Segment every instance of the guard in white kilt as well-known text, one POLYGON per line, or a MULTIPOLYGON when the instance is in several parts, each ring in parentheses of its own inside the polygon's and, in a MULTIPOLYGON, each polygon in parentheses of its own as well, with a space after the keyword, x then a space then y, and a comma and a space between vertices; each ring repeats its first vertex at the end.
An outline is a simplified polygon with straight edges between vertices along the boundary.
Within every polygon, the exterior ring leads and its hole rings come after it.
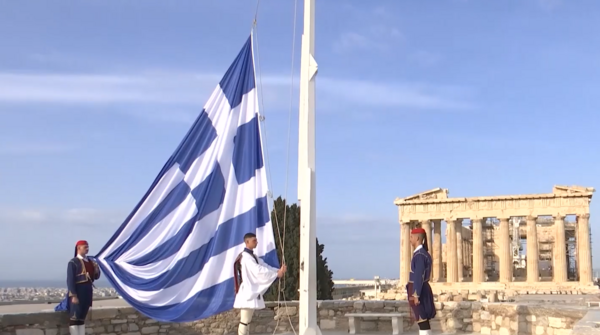
POLYGON ((246 247, 242 253, 238 256, 234 264, 234 274, 236 294, 233 308, 240 309, 240 323, 238 329, 238 335, 248 335, 249 331, 249 325, 255 309, 265 309, 265 304, 263 298, 264 294, 277 278, 282 278, 286 271, 286 266, 284 265, 279 269, 270 266, 257 256, 253 252, 257 245, 256 234, 249 233, 244 236, 244 240, 246 247))

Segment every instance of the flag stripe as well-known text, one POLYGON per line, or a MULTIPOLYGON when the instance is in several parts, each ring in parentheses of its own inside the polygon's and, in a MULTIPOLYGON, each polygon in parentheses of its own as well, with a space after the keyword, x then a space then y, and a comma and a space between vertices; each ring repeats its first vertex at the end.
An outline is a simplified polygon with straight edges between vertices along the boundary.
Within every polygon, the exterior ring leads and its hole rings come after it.
POLYGON ((234 139, 235 143, 233 154, 233 162, 235 169, 234 168, 238 184, 242 184, 246 182, 255 175, 255 171, 261 169, 264 164, 262 157, 262 149, 258 140, 260 139, 260 131, 258 123, 258 116, 255 116, 251 121, 240 126, 234 139), (253 150, 251 149, 258 147, 258 150, 253 150))
MULTIPOLYGON (((182 303, 160 306, 150 306, 138 302, 129 295, 125 293, 122 295, 125 300, 129 301, 132 306, 146 316, 162 322, 189 322, 189 320, 202 319, 230 310, 234 300, 234 296, 226 293, 234 291, 234 281, 232 277, 218 284, 204 290, 200 291, 182 303)), ((277 259, 277 250, 273 250, 262 258, 268 263, 273 263, 268 260, 277 259)), ((109 280, 113 286, 118 286, 110 276, 109 280)))
MULTIPOLYGON (((181 248, 181 244, 177 245, 174 244, 164 247, 170 243, 165 243, 159 246, 151 241, 163 241, 166 239, 172 239, 176 236, 180 236, 185 240, 193 228, 195 224, 211 213, 217 210, 223 204, 225 189, 225 182, 218 165, 210 176, 194 190, 185 195, 188 197, 183 201, 179 207, 174 209, 161 223, 165 225, 165 229, 155 229, 151 226, 146 227, 147 232, 142 235, 143 239, 149 241, 148 246, 153 250, 145 252, 142 257, 153 257, 150 255, 159 256, 153 261, 159 261, 165 258, 170 257, 173 253, 181 248), (195 212, 184 211, 191 203, 195 203, 198 210, 195 212), (181 228, 171 224, 178 221, 185 222, 181 228), (206 199, 208 200, 205 202, 198 201, 206 199)), ((133 254, 140 258, 134 246, 143 244, 135 244, 123 257, 126 261, 133 254)))
MULTIPOLYGON (((138 290, 149 291, 153 291, 172 286, 178 284, 182 281, 194 275, 202 270, 210 258, 238 245, 246 233, 264 225, 269 221, 268 205, 266 196, 256 201, 256 206, 250 211, 242 215, 236 217, 222 224, 220 224, 214 237, 206 244, 192 252, 186 257, 177 261, 169 270, 154 278, 141 278, 130 274, 126 271, 118 264, 110 264, 115 274, 123 279, 123 284, 138 290)), ((180 240, 171 239, 164 245, 179 243, 180 240)))
MULTIPOLYGON (((267 191, 255 187, 256 179, 262 180, 266 174, 265 169, 260 169, 256 178, 238 187, 236 192, 230 192, 226 193, 226 200, 225 204, 234 203, 238 205, 234 206, 226 206, 209 214, 196 225, 201 225, 203 229, 196 229, 188 237, 186 243, 177 253, 176 258, 181 258, 187 256, 191 250, 195 250, 209 241, 213 234, 209 232, 215 232, 219 224, 244 213, 248 211, 255 206, 254 202, 244 202, 243 199, 254 199, 265 194, 267 191)), ((147 248, 154 248, 159 245, 157 241, 164 241, 171 238, 177 234, 170 230, 165 230, 159 231, 155 230, 148 235, 149 243, 133 247, 128 254, 124 254, 120 259, 120 261, 138 265, 137 260, 141 257, 138 255, 147 253, 147 248), (129 255, 130 252, 133 256, 129 255)), ((147 276, 148 271, 157 275, 165 271, 169 270, 167 262, 151 264, 146 270, 141 267, 129 269, 135 275, 139 275, 142 273, 147 276)))
MULTIPOLYGON (((227 213, 227 209, 221 209, 221 211, 215 211, 198 221, 190 220, 183 225, 182 229, 172 236, 169 236, 169 241, 174 240, 172 243, 165 243, 136 259, 131 260, 127 260, 127 263, 136 267, 143 267, 166 259, 170 257, 180 250, 194 250, 209 242, 212 235, 207 235, 205 231, 215 231, 222 222, 218 217, 229 218, 233 219, 239 215, 243 215, 243 212, 231 214, 227 213), (203 229, 198 229, 192 230, 196 225, 201 225, 203 229), (193 245, 189 246, 183 246, 186 241, 193 245)), ((236 194, 230 193, 226 195, 233 198, 233 201, 240 197, 254 197, 261 195, 256 193, 252 180, 246 188, 246 184, 241 186, 236 194)), ((240 210, 250 211, 253 207, 258 205, 258 202, 251 207, 247 206, 239 206, 230 210, 240 210)), ((157 271, 156 264, 152 265, 153 271, 157 271)), ((159 236, 150 236, 150 238, 159 238, 159 236)), ((187 256, 186 253, 183 257, 187 256)))
POLYGON ((143 218, 157 206, 185 176, 176 166, 167 167, 168 163, 164 167, 142 199, 107 243, 100 251, 97 255, 111 254, 115 248, 124 242, 129 234, 135 230, 143 218))
POLYGON ((119 258, 121 256, 131 247, 137 244, 161 221, 175 210, 186 198, 191 191, 188 184, 180 182, 157 207, 155 207, 149 215, 139 224, 134 232, 130 235, 129 239, 108 256, 108 258, 113 259, 119 258))
POLYGON ((237 108, 241 101, 243 96, 255 88, 255 84, 254 67, 252 55, 252 47, 251 38, 249 38, 244 45, 242 49, 222 79, 219 84, 232 109, 237 108))
MULTIPOLYGON (((205 290, 226 280, 233 276, 233 266, 224 267, 223 264, 232 264, 244 247, 242 242, 238 246, 211 258, 204 267, 203 271, 197 273, 193 276, 178 284, 156 291, 143 291, 123 285, 120 278, 114 275, 111 267, 103 259, 99 259, 108 274, 107 277, 112 277, 115 281, 120 294, 122 293, 135 297, 137 302, 146 306, 162 306, 171 305, 184 302, 192 296, 201 291, 205 290)), ((272 229, 267 225, 256 230, 258 240, 263 241, 269 238, 269 233, 272 234, 272 229)), ((266 254, 267 256, 274 248, 274 244, 268 243, 265 249, 269 250, 266 254)), ((273 258, 265 258, 266 262, 272 265, 273 258)), ((261 257, 265 255, 258 253, 263 250, 257 250, 257 256, 261 257)))
POLYGON ((173 164, 178 163, 182 172, 187 173, 192 163, 210 147, 214 142, 218 135, 208 114, 203 110, 193 125, 191 129, 181 143, 171 158, 173 164), (185 145, 191 142, 196 144, 193 146, 185 145))

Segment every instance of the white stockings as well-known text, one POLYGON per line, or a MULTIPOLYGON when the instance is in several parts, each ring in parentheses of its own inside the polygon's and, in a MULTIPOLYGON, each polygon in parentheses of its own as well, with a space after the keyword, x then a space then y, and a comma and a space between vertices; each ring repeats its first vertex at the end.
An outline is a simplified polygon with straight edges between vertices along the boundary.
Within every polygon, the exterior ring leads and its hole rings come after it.
POLYGON ((240 323, 238 327, 238 335, 249 335, 249 325, 252 319, 253 313, 254 313, 254 309, 240 309, 240 323))

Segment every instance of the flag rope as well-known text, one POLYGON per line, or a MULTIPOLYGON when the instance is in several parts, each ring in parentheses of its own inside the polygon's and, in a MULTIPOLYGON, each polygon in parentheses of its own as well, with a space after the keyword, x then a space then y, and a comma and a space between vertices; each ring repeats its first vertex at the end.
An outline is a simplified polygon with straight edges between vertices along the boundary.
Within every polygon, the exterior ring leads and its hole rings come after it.
MULTIPOLYGON (((291 131, 293 108, 294 88, 295 43, 297 34, 296 30, 298 13, 297 12, 297 0, 294 0, 293 27, 290 78, 290 102, 288 119, 287 150, 285 179, 284 198, 286 202, 283 215, 283 235, 282 235, 276 207, 273 205, 274 216, 279 238, 279 242, 282 256, 282 264, 285 264, 285 250, 286 230, 287 208, 287 199, 289 184, 289 171, 291 131)), ((259 90, 258 90, 260 106, 259 113, 261 116, 261 120, 264 125, 264 139, 266 150, 264 150, 266 156, 267 174, 271 188, 273 184, 270 169, 270 162, 266 122, 264 116, 264 100, 262 80, 262 73, 260 63, 260 51, 257 24, 260 5, 260 0, 257 0, 257 4, 252 27, 252 34, 256 41, 256 62, 259 70, 254 73, 258 73, 259 85, 259 90)), ((290 316, 287 312, 287 300, 284 292, 286 274, 278 282, 278 290, 277 307, 280 308, 282 304, 286 307, 286 314, 289 323, 294 334, 297 335, 296 331, 290 316)), ((281 320, 279 317, 273 331, 273 335, 276 333, 281 320)), ((270 195, 271 201, 274 201, 272 193, 270 195)))

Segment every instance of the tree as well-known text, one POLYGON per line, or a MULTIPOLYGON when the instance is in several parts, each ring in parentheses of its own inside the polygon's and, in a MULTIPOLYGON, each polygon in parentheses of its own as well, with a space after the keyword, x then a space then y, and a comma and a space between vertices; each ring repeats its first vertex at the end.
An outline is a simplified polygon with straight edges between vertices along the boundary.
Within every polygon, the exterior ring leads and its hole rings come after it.
MULTIPOLYGON (((275 283, 264 296, 265 301, 278 301, 278 288, 282 290, 281 300, 299 300, 299 281, 300 235, 300 207, 296 204, 288 205, 282 197, 278 197, 274 202, 274 206, 271 217, 279 261, 283 261, 284 257, 287 267, 287 273, 280 281, 275 283), (285 258, 282 252, 282 245, 285 252, 285 258), (286 218, 284 221, 284 214, 286 218)), ((317 238, 317 257, 316 261, 317 273, 317 299, 322 300, 329 300, 333 299, 333 282, 332 277, 333 273, 329 268, 327 264, 327 258, 323 258, 324 244, 319 244, 317 238)))
POLYGON ((319 244, 318 239, 317 240, 317 289, 317 299, 322 300, 332 300, 333 296, 334 284, 332 279, 333 273, 329 268, 327 264, 327 258, 323 256, 323 252, 325 247, 324 244, 319 244))

